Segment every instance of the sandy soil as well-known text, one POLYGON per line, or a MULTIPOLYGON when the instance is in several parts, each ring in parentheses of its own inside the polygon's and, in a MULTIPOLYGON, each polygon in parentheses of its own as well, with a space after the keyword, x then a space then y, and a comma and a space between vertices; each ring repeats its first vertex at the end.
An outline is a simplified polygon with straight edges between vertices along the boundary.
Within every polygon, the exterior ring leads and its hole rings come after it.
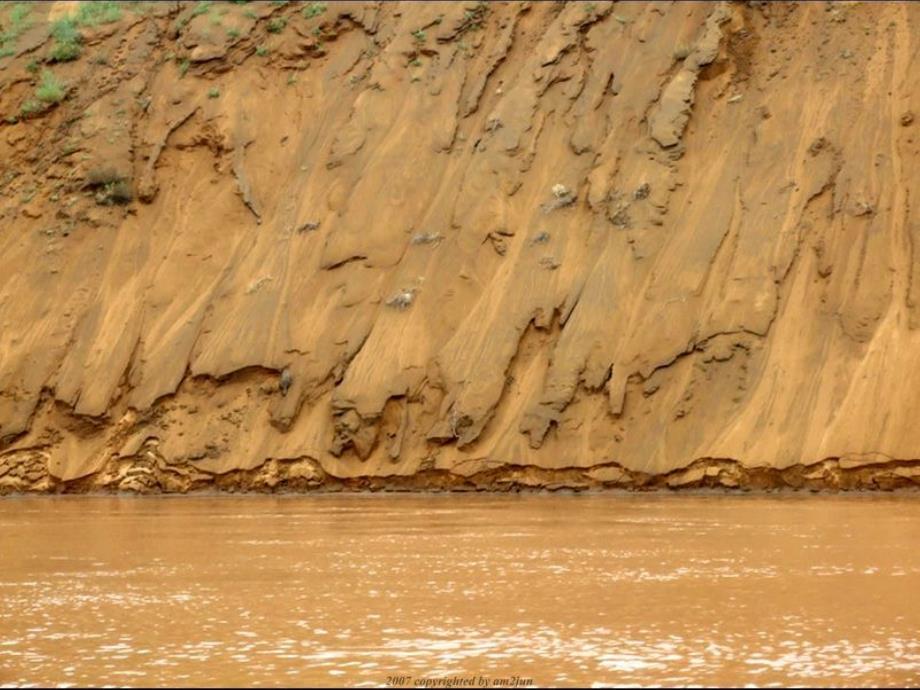
POLYGON ((773 487, 890 488, 920 484, 920 216, 920 3, 597 3, 122 3, 118 18, 77 22, 79 58, 54 62, 56 23, 80 12, 77 2, 0 6, 0 319, 0 492, 225 488, 773 487), (59 103, 39 88, 44 78, 64 88, 59 103))

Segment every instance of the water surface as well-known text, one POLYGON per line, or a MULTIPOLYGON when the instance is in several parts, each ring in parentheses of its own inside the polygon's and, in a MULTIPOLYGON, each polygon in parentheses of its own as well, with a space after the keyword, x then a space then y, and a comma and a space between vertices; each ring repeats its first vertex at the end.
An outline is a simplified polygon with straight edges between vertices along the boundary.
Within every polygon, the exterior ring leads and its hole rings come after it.
POLYGON ((909 495, 886 497, 581 496, 379 495, 375 496, 134 498, 41 497, 0 500, 0 684, 229 685, 381 685, 399 675, 404 687, 448 677, 531 680, 534 686, 587 684, 894 685, 920 683, 920 497, 909 495))

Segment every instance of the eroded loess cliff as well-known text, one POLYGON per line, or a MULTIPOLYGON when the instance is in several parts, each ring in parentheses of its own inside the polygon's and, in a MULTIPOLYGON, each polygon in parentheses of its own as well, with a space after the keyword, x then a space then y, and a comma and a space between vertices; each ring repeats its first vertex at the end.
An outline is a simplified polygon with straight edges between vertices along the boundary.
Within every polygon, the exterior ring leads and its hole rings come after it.
POLYGON ((337 2, 8 4, 0 9, 0 492, 30 491, 362 488, 675 487, 679 486, 889 488, 920 484, 920 17, 920 3, 684 3, 598 2, 337 2))

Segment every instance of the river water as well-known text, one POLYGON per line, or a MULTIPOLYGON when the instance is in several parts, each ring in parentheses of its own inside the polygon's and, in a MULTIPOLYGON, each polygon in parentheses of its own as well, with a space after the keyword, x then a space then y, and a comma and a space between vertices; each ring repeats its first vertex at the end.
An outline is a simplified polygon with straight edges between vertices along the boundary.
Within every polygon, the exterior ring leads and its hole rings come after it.
POLYGON ((516 687, 562 685, 917 685, 920 681, 920 496, 832 496, 436 495, 329 495, 312 497, 236 496, 163 498, 49 497, 0 500, 0 685, 229 685, 438 686, 505 682, 516 687))

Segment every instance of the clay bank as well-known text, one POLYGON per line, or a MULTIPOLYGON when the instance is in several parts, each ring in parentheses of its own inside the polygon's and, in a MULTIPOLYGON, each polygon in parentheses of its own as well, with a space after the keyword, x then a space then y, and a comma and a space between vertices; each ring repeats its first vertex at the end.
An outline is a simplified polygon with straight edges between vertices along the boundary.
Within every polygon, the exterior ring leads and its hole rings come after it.
POLYGON ((0 10, 0 493, 111 491, 604 488, 725 488, 888 489, 920 486, 920 216, 920 3, 598 2, 4 3, 0 10))

